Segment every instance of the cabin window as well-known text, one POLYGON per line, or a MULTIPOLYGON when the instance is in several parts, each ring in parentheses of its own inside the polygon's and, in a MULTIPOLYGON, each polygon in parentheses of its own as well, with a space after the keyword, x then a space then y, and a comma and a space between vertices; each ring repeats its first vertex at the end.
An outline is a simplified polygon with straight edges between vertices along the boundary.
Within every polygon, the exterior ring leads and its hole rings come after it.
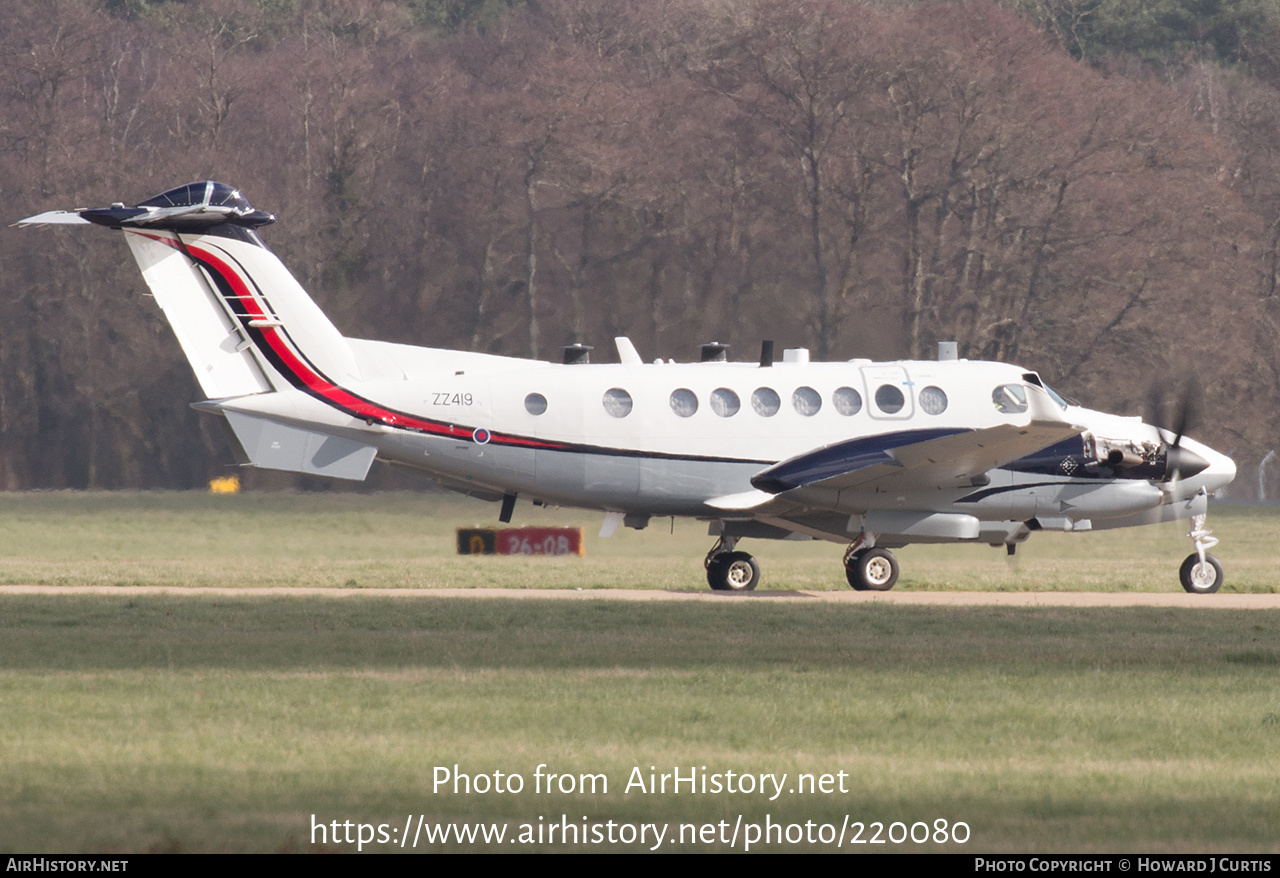
POLYGON ((938 415, 944 412, 948 405, 948 399, 945 393, 941 388, 934 386, 929 386, 921 390, 918 397, 921 408, 929 415, 938 415))
POLYGON ((753 410, 762 417, 771 417, 777 414, 780 408, 780 398, 777 392, 767 387, 759 387, 752 393, 751 401, 753 410))
POLYGON ((535 416, 544 414, 547 409, 547 399, 542 394, 534 392, 527 395, 524 401, 524 405, 528 413, 535 416))
POLYGON ((1026 412, 1028 408, 1028 404, 1025 389, 1020 385, 1011 384, 999 386, 993 390, 992 395, 993 404, 998 411, 1004 414, 1018 414, 1026 412))
POLYGON ((896 414, 904 408, 905 398, 901 389, 894 385, 884 384, 876 390, 874 398, 877 409, 886 414, 896 414))
POLYGON ((710 399, 711 407, 715 414, 721 417, 732 417, 740 410, 740 399, 735 392, 727 388, 718 388, 712 392, 710 399))
POLYGON ((820 394, 812 388, 807 386, 798 387, 793 393, 792 398, 793 409, 800 414, 807 417, 815 415, 821 409, 822 401, 820 394))
POLYGON ((845 386, 839 388, 833 393, 832 400, 837 412, 843 416, 854 416, 862 409, 862 397, 858 391, 850 387, 845 386))
POLYGON ((677 416, 684 418, 690 417, 696 413, 699 405, 697 396, 690 389, 681 388, 673 391, 670 396, 670 407, 677 416))
POLYGON ((631 395, 624 389, 618 388, 611 388, 604 393, 602 403, 605 410, 610 416, 617 418, 624 418, 632 412, 633 403, 631 395))

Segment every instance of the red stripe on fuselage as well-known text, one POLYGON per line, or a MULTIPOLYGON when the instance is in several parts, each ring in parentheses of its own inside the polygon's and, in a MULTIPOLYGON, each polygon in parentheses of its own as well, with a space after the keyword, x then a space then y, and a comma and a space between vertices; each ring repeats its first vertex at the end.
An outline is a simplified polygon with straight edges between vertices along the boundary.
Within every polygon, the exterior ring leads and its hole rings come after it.
MULTIPOLYGON (((424 419, 391 410, 356 396, 328 379, 308 363, 282 327, 274 326, 251 327, 257 330, 279 360, 302 386, 314 396, 347 413, 365 420, 372 420, 394 427, 459 438, 470 438, 475 428, 424 419)), ((237 271, 214 253, 176 239, 139 232, 149 239, 165 244, 213 270, 232 288, 236 299, 244 303, 251 319, 271 319, 237 271)), ((491 434, 491 442, 501 445, 554 449, 567 446, 519 437, 491 434)))

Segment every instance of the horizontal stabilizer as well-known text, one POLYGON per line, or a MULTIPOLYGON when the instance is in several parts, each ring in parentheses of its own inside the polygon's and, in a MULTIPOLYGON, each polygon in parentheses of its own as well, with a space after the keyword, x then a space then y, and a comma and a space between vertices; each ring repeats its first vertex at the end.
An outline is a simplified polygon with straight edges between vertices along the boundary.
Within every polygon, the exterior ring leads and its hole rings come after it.
POLYGON ((359 481, 363 481, 376 455, 376 447, 340 437, 282 424, 269 419, 232 411, 225 411, 223 415, 231 427, 252 465, 262 468, 305 473, 359 481))
POLYGON ((77 212, 60 210, 54 210, 20 220, 15 225, 19 227, 65 224, 91 224, 85 219, 77 212))

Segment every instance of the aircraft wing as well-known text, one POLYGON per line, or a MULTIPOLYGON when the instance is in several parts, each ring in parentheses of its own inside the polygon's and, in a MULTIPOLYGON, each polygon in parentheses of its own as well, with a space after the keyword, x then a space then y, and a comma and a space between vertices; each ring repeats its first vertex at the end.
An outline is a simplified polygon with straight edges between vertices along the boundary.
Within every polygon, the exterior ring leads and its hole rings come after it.
POLYGON ((981 429, 950 428, 909 430, 849 440, 807 452, 774 465, 753 476, 751 484, 760 491, 776 495, 803 489, 852 490, 862 492, 914 491, 964 486, 989 470, 1011 462, 1083 432, 1083 428, 1063 421, 1036 420, 1024 425, 1005 424, 981 429))

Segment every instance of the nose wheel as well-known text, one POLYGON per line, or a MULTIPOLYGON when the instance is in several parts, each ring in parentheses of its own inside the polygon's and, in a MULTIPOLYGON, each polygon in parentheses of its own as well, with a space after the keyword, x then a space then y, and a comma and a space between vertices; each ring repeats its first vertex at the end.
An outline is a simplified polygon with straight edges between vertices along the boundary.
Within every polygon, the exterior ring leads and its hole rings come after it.
POLYGON ((1222 565, 1213 555, 1205 553, 1203 560, 1198 554, 1193 553, 1184 560, 1180 570, 1180 581, 1185 591, 1194 594, 1209 594, 1217 592, 1220 588, 1224 578, 1222 565))
POLYGON ((1194 594, 1210 594, 1218 591, 1224 580, 1223 568, 1220 561, 1206 551, 1219 542, 1205 526, 1205 515, 1201 514, 1192 517, 1192 529, 1188 536, 1194 542, 1196 551, 1186 558, 1180 568, 1180 581, 1185 591, 1194 594))

